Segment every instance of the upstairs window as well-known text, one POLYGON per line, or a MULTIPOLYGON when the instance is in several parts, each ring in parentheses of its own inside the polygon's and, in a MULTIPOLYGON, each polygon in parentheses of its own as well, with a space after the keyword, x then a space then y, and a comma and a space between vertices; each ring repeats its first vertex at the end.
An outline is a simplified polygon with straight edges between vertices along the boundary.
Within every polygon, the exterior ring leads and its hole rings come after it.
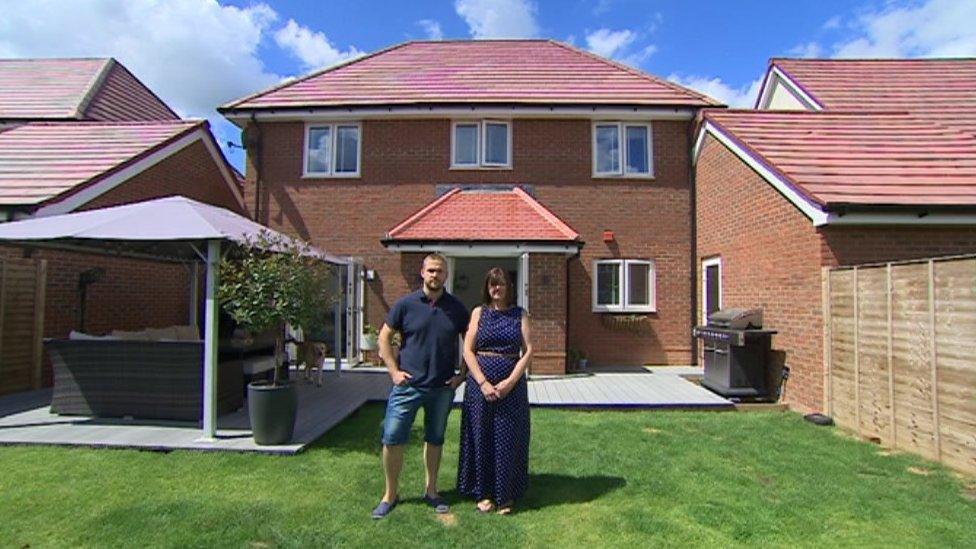
POLYGON ((593 176, 598 177, 649 177, 653 176, 652 139, 651 125, 646 124, 619 122, 598 122, 593 125, 593 176))
POLYGON ((361 128, 358 123, 337 123, 333 124, 310 124, 306 126, 304 164, 303 175, 309 177, 358 177, 360 173, 361 141, 360 136, 361 128))
POLYGON ((465 121, 455 122, 452 126, 452 151, 451 168, 506 168, 511 167, 511 122, 503 121, 483 120, 485 121, 465 121))
POLYGON ((654 262, 649 260, 622 259, 620 260, 596 260, 593 265, 593 280, 592 311, 597 312, 654 312, 656 308, 656 296, 655 287, 656 279, 654 262))

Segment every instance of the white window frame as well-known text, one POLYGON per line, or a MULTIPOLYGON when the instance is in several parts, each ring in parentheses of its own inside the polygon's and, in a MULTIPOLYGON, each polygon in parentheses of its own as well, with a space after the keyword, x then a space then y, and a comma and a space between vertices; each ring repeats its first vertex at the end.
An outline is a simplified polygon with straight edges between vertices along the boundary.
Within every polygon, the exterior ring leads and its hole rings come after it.
POLYGON ((452 120, 450 145, 451 151, 451 169, 458 170, 503 169, 511 169, 513 161, 512 157, 513 147, 513 141, 512 124, 510 120, 490 119, 479 119, 475 120, 452 120), (458 164, 456 157, 456 130, 459 125, 469 126, 473 125, 477 127, 477 159, 475 163, 467 164, 458 164), (489 124, 505 125, 507 134, 507 163, 491 163, 486 161, 487 143, 487 128, 489 124))
POLYGON ((719 310, 722 306, 722 295, 723 291, 722 284, 722 264, 720 255, 702 261, 701 266, 701 301, 702 323, 704 325, 708 323, 707 302, 707 269, 712 266, 718 266, 718 300, 719 310))
POLYGON ((649 259, 601 259, 592 261, 592 312, 629 313, 651 313, 656 312, 656 261, 649 259), (606 305, 598 304, 598 291, 599 287, 598 272, 598 265, 609 264, 618 265, 620 269, 620 286, 619 305, 606 305), (645 305, 632 305, 628 303, 629 293, 629 265, 645 265, 649 267, 649 303, 645 305))
POLYGON ((362 159, 363 139, 361 122, 346 122, 309 122, 305 124, 302 160, 302 178, 359 178, 362 170, 362 159), (331 154, 329 171, 313 172, 308 170, 309 138, 311 129, 330 128, 330 148, 331 154), (339 127, 356 127, 358 136, 357 147, 357 168, 355 172, 337 172, 336 168, 338 153, 337 143, 338 137, 338 131, 339 127))
POLYGON ((648 122, 606 121, 594 121, 591 126, 591 140, 592 174, 593 178, 626 178, 649 179, 654 179, 653 132, 652 124, 648 122), (619 145, 618 150, 618 162, 619 170, 604 172, 597 171, 597 126, 616 126, 618 134, 619 145), (642 127, 647 129, 647 149, 648 173, 628 173, 626 168, 627 150, 626 127, 642 127))

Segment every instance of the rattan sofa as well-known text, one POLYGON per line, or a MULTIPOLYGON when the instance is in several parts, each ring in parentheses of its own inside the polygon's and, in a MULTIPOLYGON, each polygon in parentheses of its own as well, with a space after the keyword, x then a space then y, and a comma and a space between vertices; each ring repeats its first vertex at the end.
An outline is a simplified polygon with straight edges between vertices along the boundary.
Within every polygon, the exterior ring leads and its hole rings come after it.
MULTIPOLYGON (((125 417, 173 420, 198 421, 202 418, 203 361, 203 343, 199 341, 147 341, 108 339, 51 339, 44 342, 53 366, 54 382, 51 411, 56 414, 107 417, 125 417)), ((225 414, 243 406, 243 374, 240 361, 226 361, 219 364, 217 414, 225 414)))

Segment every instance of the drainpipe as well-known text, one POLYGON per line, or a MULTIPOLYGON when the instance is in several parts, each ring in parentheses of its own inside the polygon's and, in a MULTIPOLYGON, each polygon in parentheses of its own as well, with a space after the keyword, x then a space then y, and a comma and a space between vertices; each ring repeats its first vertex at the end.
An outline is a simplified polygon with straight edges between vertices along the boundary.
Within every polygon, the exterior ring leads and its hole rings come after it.
POLYGON ((698 278, 697 243, 697 216, 696 193, 695 160, 692 156, 695 139, 695 124, 692 120, 688 134, 689 169, 690 217, 690 262, 691 282, 690 286, 691 326, 687 327, 690 344, 692 365, 698 365, 697 340, 692 334, 692 329, 696 324, 697 314, 697 282, 698 278))
POLYGON ((255 173, 255 191, 254 220, 261 224, 260 211, 260 206, 262 183, 261 185, 262 143, 262 139, 260 127, 256 119, 256 115, 253 111, 250 116, 250 122, 249 127, 253 125, 253 133, 246 131, 243 139, 245 148, 250 157, 255 173))

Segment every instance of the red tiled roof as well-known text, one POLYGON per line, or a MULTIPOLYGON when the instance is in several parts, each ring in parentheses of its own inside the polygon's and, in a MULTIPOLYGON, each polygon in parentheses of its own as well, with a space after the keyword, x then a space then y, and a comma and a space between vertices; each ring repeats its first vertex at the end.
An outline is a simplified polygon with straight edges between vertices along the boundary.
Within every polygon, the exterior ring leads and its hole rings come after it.
POLYGON ((0 120, 102 120, 106 119, 153 120, 171 120, 179 118, 171 109, 120 64, 109 58, 101 59, 0 59, 0 120))
POLYGON ((523 190, 517 187, 511 190, 500 191, 490 190, 464 190, 454 188, 389 231, 387 239, 395 241, 574 241, 579 239, 579 234, 523 190))
POLYGON ((661 79, 564 44, 549 40, 480 40, 476 41, 450 41, 410 42, 392 47, 337 67, 330 68, 225 105, 221 110, 327 106, 453 103, 599 104, 610 104, 706 106, 720 104, 706 96, 661 79))
POLYGON ((795 111, 744 111, 706 110, 703 117, 740 146, 754 159, 776 173, 798 192, 822 207, 845 205, 915 205, 976 206, 976 136, 904 112, 836 111, 807 112, 795 111))
POLYGON ((864 60, 784 59, 770 59, 770 65, 778 68, 826 109, 859 110, 898 110, 924 114, 926 119, 940 122, 976 134, 976 59, 906 59, 864 60))
POLYGON ((35 122, 9 128, 0 132, 0 204, 9 205, 38 204, 84 184, 99 179, 205 125, 204 121, 156 121, 152 122, 35 122))

